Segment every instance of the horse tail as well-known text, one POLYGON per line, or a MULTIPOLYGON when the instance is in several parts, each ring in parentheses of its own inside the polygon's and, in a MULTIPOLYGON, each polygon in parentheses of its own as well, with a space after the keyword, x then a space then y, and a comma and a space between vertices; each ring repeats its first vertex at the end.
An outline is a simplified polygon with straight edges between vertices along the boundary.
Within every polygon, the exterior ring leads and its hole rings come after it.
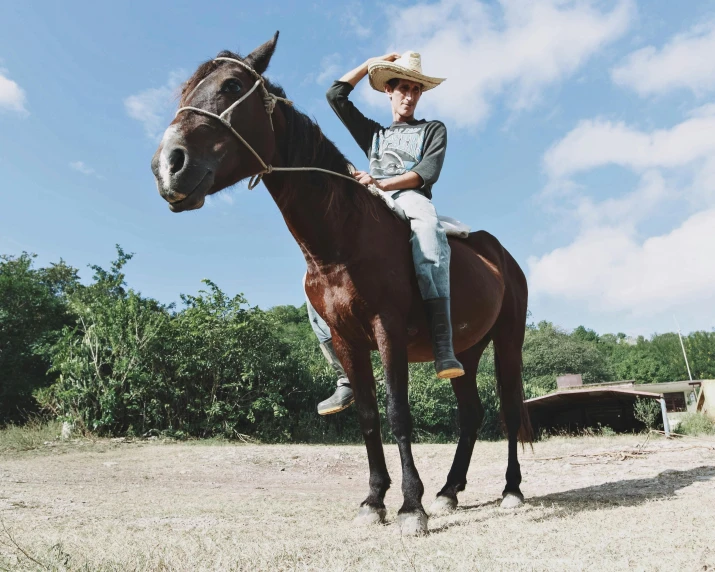
MULTIPOLYGON (((523 344, 525 335, 528 309, 528 287, 525 275, 516 261, 507 250, 503 248, 503 269, 506 287, 505 296, 509 296, 509 308, 506 315, 512 323, 511 344, 514 349, 511 356, 515 377, 510 388, 512 398, 518 405, 520 423, 518 434, 518 438, 522 445, 526 443, 533 444, 534 436, 523 387, 523 344)), ((504 411, 504 400, 502 403, 502 411, 504 411)))
POLYGON ((482 242, 490 243, 488 258, 500 268, 503 278, 505 287, 501 310, 490 333, 494 344, 495 371, 502 418, 508 429, 511 423, 513 431, 518 420, 518 439, 522 444, 533 443, 534 436, 524 393, 522 372, 523 368, 522 351, 526 328, 528 297, 528 288, 525 275, 514 258, 496 239, 487 233, 482 233, 486 236, 480 236, 482 242))

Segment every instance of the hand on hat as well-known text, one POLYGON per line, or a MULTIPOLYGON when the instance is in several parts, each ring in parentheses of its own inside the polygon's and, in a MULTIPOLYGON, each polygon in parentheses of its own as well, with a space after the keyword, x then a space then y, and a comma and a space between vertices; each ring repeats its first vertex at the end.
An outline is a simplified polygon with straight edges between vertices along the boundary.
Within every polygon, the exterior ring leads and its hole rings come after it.
POLYGON ((401 54, 394 52, 385 55, 368 59, 366 63, 368 65, 374 62, 383 61, 393 62, 400 58, 401 54))
POLYGON ((370 58, 356 68, 348 72, 341 77, 339 81, 348 83, 355 87, 359 81, 367 75, 369 66, 372 63, 384 61, 385 62, 393 62, 400 58, 400 54, 393 52, 378 57, 370 58))

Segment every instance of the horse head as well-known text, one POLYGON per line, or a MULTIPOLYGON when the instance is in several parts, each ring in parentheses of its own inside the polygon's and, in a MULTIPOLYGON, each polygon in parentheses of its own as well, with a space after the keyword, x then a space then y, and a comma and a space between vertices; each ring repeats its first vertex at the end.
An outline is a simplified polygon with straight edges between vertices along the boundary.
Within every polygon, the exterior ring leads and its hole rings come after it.
POLYGON ((220 52, 214 60, 203 63, 183 86, 177 115, 167 129, 152 160, 152 168, 160 195, 169 203, 169 207, 174 213, 201 208, 207 195, 213 194, 255 174, 263 172, 277 150, 271 115, 275 99, 267 90, 262 77, 268 66, 275 49, 278 36, 277 32, 274 37, 244 58, 232 52, 220 52))

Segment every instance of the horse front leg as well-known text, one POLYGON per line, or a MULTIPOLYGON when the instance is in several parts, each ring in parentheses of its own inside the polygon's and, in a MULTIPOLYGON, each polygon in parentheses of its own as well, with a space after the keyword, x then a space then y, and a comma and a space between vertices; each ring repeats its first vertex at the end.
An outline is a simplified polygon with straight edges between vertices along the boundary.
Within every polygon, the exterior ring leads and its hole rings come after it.
POLYGON ((411 447, 412 422, 408 398, 408 364, 406 326, 400 323, 389 329, 385 327, 385 320, 378 318, 375 325, 375 331, 384 369, 387 393, 387 409, 388 419, 400 453, 402 469, 402 489, 404 501, 398 512, 398 522, 402 535, 416 535, 425 534, 428 529, 428 517, 422 505, 424 487, 414 463, 411 447))
POLYGON ((367 498, 361 503, 359 512, 353 523, 360 525, 383 523, 386 513, 384 498, 391 482, 386 465, 381 437, 379 413, 376 396, 376 389, 369 349, 356 349, 348 345, 340 336, 333 333, 333 346, 350 382, 353 391, 361 429, 366 446, 369 466, 369 492, 367 498))

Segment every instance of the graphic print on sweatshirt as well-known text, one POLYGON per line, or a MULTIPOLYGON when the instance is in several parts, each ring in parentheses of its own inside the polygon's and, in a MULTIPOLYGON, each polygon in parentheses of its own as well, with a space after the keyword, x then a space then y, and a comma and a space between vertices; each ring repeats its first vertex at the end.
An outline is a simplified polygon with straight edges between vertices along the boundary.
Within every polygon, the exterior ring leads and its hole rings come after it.
POLYGON ((426 123, 415 126, 391 128, 374 133, 370 155, 370 174, 376 179, 382 179, 397 176, 412 170, 422 159, 425 129, 426 123))

